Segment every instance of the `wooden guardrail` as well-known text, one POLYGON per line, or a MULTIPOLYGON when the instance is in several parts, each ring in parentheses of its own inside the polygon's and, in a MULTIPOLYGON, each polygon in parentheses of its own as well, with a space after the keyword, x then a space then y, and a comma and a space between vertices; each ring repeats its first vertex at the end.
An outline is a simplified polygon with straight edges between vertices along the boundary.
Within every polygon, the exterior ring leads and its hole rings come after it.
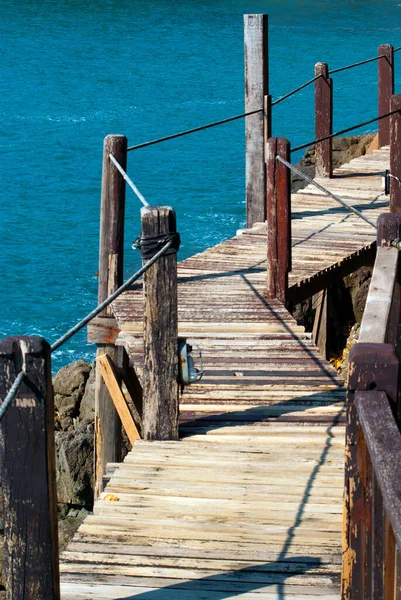
POLYGON ((399 249, 390 246, 390 242, 399 237, 401 229, 401 215, 387 214, 381 216, 378 223, 377 256, 358 342, 350 352, 349 379, 347 401, 343 551, 342 600, 380 600, 401 598, 401 474, 400 459, 401 455, 400 410, 399 362, 401 321, 400 305, 400 264, 399 249))

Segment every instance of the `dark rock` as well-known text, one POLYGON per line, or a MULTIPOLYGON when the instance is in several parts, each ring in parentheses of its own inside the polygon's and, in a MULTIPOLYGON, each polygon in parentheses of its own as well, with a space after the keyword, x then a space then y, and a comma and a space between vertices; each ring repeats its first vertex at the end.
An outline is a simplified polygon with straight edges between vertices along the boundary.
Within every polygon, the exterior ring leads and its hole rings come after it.
POLYGON ((96 376, 96 372, 95 363, 93 363, 87 382, 86 381, 85 391, 81 400, 79 414, 80 420, 88 419, 93 422, 94 421, 95 407, 95 396, 96 376))
POLYGON ((86 509, 82 509, 78 510, 73 509, 68 512, 67 516, 58 523, 59 549, 61 553, 67 546, 69 542, 73 537, 81 524, 86 517, 89 513, 86 509))
POLYGON ((364 266, 359 269, 350 275, 344 278, 344 283, 350 294, 353 308, 354 320, 357 324, 361 322, 362 317, 365 306, 370 283, 372 274, 372 266, 364 266))
MULTIPOLYGON (((336 168, 345 163, 366 153, 376 134, 372 133, 358 136, 352 136, 333 138, 333 168, 336 168)), ((302 159, 295 165, 304 173, 312 179, 315 175, 315 151, 314 146, 310 146, 306 151, 302 159)), ((292 191, 295 192, 309 184, 299 175, 292 173, 292 191)))
POLYGON ((77 417, 79 413, 80 405, 85 389, 85 384, 89 377, 91 366, 83 360, 79 360, 64 367, 58 371, 53 379, 54 396, 55 406, 57 410, 60 423, 67 417, 72 418, 77 417))
POLYGON ((90 507, 93 503, 93 452, 94 444, 93 435, 88 433, 56 432, 55 438, 56 444, 56 471, 58 498, 61 503, 78 505, 90 507))

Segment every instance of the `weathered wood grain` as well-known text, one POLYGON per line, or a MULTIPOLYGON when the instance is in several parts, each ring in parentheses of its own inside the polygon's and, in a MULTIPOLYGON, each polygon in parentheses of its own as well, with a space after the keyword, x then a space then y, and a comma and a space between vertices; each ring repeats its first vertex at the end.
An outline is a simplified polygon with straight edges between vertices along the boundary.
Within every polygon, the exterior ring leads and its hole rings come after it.
POLYGON ((260 14, 246 14, 244 19, 245 67, 245 113, 261 109, 259 113, 248 116, 245 121, 246 137, 246 221, 248 227, 252 227, 253 223, 266 220, 265 193, 264 150, 265 138, 272 126, 267 122, 268 114, 264 115, 265 97, 269 94, 268 71, 268 16, 260 14))
MULTIPOLYGON (((143 392, 143 438, 150 440, 178 439, 178 359, 177 292, 177 277, 176 254, 174 253, 162 257, 145 272, 143 279, 144 320, 143 325, 144 355, 144 366, 142 382, 143 392)), ((141 209, 142 235, 145 238, 176 232, 176 220, 174 210, 169 207, 147 207, 141 209)))
POLYGON ((56 600, 60 599, 59 580, 57 517, 57 503, 54 434, 54 405, 51 375, 50 346, 43 338, 33 337, 9 337, 0 341, 0 396, 3 401, 20 370, 24 367, 25 377, 16 396, 1 421, 0 451, 2 472, 1 476, 4 516, 4 560, 6 595, 7 600, 35 599, 56 600))
MULTIPOLYGON (((391 97, 394 93, 394 50, 392 45, 388 44, 379 45, 378 52, 378 66, 378 116, 390 113, 390 105, 391 97)), ((378 120, 378 142, 379 148, 390 144, 390 117, 378 120)))
MULTIPOLYGON (((314 73, 315 77, 320 76, 315 82, 315 138, 318 139, 332 135, 333 110, 332 91, 332 80, 329 76, 329 71, 327 63, 318 62, 315 66, 314 73)), ((330 178, 332 175, 332 140, 330 139, 315 144, 315 155, 316 175, 325 178, 330 178)))

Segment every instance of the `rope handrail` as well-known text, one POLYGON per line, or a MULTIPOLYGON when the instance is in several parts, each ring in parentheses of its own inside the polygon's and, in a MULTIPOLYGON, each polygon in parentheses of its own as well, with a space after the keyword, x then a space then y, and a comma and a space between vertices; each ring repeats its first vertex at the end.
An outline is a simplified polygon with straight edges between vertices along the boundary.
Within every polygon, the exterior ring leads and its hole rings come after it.
POLYGON ((376 117, 367 121, 358 124, 338 131, 334 133, 324 137, 316 139, 308 143, 303 144, 291 149, 291 152, 295 152, 309 147, 316 144, 336 137, 377 121, 390 116, 400 111, 400 108, 390 112, 376 117))
POLYGON ((332 198, 339 203, 345 208, 359 217, 376 229, 377 229, 376 223, 364 215, 341 198, 328 190, 325 187, 318 183, 313 179, 306 175, 300 170, 296 167, 281 157, 277 155, 276 159, 298 175, 305 179, 308 183, 312 184, 316 187, 321 191, 332 198))
POLYGON ((386 58, 386 56, 384 55, 379 55, 375 57, 374 57, 354 63, 339 68, 333 69, 328 72, 329 74, 330 75, 344 71, 352 68, 366 64, 371 62, 376 61, 382 58, 386 58))
MULTIPOLYGON (((174 239, 170 239, 150 260, 137 271, 123 284, 114 292, 78 323, 51 345, 50 349, 52 353, 65 343, 86 325, 103 310, 108 306, 123 292, 129 287, 155 263, 174 243, 174 239)), ((18 375, 0 407, 0 422, 17 393, 25 375, 24 369, 18 375)))
POLYGON ((136 195, 145 207, 150 206, 135 184, 132 181, 115 157, 111 154, 109 156, 110 159, 113 163, 136 195))
POLYGON ((306 82, 290 92, 279 98, 273 102, 272 101, 272 106, 274 106, 285 100, 293 95, 311 84, 323 76, 322 74, 319 74, 312 79, 306 82))
POLYGON ((127 148, 127 151, 130 151, 139 149, 174 139, 207 129, 253 115, 258 113, 263 112, 263 108, 262 108, 244 113, 218 121, 180 132, 159 138, 146 142, 132 146, 127 148))

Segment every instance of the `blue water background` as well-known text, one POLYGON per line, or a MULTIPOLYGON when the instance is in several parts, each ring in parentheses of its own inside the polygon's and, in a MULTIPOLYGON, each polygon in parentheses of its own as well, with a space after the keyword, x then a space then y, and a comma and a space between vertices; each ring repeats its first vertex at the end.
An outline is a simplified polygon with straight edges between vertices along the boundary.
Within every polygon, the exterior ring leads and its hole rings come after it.
MULTIPOLYGON (((82 0, 1 0, 0 9, 2 28, 1 120, 0 259, 2 273, 0 335, 39 334, 52 342, 96 305, 97 291, 99 208, 103 138, 110 133, 125 133, 131 145, 243 112, 243 13, 269 13, 270 91, 275 99, 312 77, 315 62, 326 61, 331 69, 376 55, 379 43, 401 44, 401 4, 391 0, 341 0, 248 2, 233 0, 187 1, 82 0)), ((182 238, 181 259, 232 235, 244 224, 244 122, 240 121, 129 154, 128 172, 150 203, 174 205, 182 238)), ((336 130, 375 116, 377 109, 377 62, 334 76, 335 126, 336 130)), ((313 90, 311 86, 274 109, 273 134, 289 137, 293 146, 313 139, 313 90)), ((127 189, 127 203, 125 276, 139 266, 139 256, 129 247, 139 231, 139 200, 127 189)), ((95 350, 82 333, 54 354, 54 369, 76 358, 93 359, 95 350)), ((396 64, 401 64, 401 52, 396 55, 396 64)))

